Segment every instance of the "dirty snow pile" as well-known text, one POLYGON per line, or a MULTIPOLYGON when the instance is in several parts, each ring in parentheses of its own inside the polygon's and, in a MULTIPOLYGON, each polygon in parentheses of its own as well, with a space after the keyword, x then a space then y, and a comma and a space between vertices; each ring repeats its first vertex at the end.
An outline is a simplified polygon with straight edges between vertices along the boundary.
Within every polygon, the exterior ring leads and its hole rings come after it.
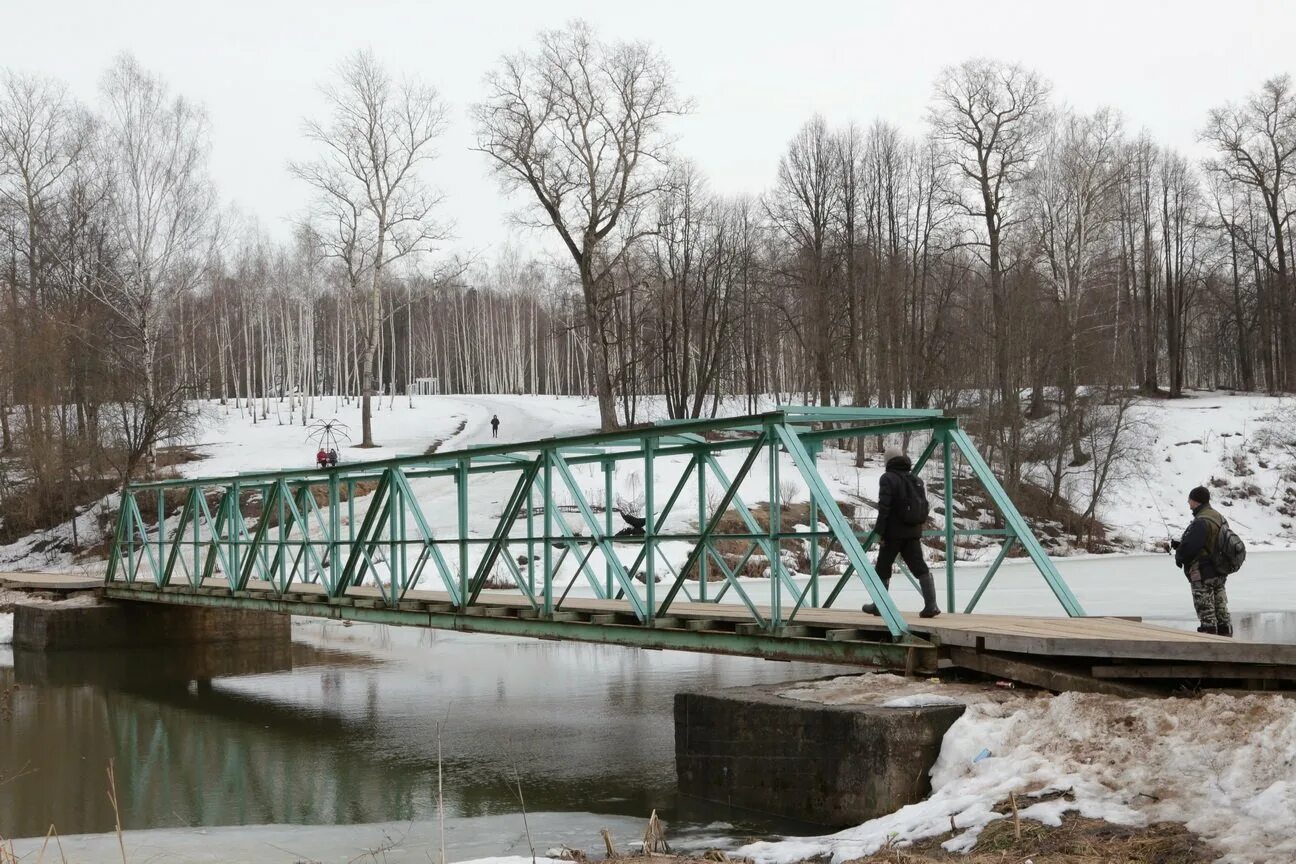
MULTIPOLYGON (((1290 862, 1296 860, 1296 701, 1275 695, 1208 695, 1195 699, 1121 699, 1101 695, 1069 693, 1051 698, 993 691, 980 698, 959 692, 968 709, 946 734, 932 777, 933 791, 927 800, 831 836, 756 843, 737 850, 763 864, 785 864, 816 856, 829 856, 834 864, 874 853, 883 846, 947 834, 952 821, 960 831, 942 845, 949 852, 972 850, 983 827, 1006 816, 1004 804, 1014 792, 1022 817, 1057 826, 1066 811, 1118 824, 1139 825, 1162 821, 1176 821, 1216 845, 1226 862, 1290 862)), ((822 683, 826 702, 879 702, 879 698, 850 698, 841 678, 822 683)), ((811 695, 804 689, 788 694, 803 699, 811 695)))

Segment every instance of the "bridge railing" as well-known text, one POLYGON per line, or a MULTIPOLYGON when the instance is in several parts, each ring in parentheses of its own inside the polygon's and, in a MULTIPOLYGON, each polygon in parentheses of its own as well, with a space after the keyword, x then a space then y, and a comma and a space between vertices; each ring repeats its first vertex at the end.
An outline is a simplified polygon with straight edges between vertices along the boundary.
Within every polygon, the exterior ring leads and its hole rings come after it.
POLYGON ((255 586, 279 594, 312 590, 334 599, 367 584, 378 601, 395 608, 413 587, 443 591, 459 611, 511 593, 539 616, 554 617, 578 585, 580 596, 622 601, 639 623, 650 626, 679 602, 727 604, 743 610, 764 631, 775 632, 794 624, 803 610, 833 606, 852 582, 863 585, 893 636, 906 634, 907 626, 867 556, 878 537, 860 521, 861 495, 848 516, 818 467, 825 444, 903 433, 926 441, 913 472, 939 465, 937 530, 925 532, 943 539, 947 609, 955 609, 955 552, 960 537, 993 536, 1001 546, 963 611, 973 611, 1013 547, 1021 547, 1069 616, 1084 611, 979 452, 954 419, 930 410, 791 407, 729 419, 670 421, 633 429, 352 464, 331 469, 271 472, 131 484, 123 495, 106 581, 237 593, 255 586), (957 461, 968 481, 979 482, 999 517, 996 527, 957 525, 954 492, 957 461), (642 516, 620 531, 615 516, 618 491, 637 474, 642 488, 642 516), (802 515, 786 507, 784 500, 805 490, 804 524, 783 524, 802 515))

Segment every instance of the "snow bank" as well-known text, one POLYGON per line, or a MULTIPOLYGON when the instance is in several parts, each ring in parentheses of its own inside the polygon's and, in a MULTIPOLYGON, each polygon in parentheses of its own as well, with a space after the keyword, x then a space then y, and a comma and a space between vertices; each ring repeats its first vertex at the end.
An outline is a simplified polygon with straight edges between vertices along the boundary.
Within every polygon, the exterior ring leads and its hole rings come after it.
MULTIPOLYGON (((1015 792, 1022 817, 1056 826, 1065 812, 1116 823, 1139 825, 1157 821, 1179 821, 1220 848, 1225 863, 1296 861, 1296 701, 1275 695, 1233 696, 1213 694, 1197 699, 1124 700, 1091 694, 1066 694, 1054 697, 993 693, 969 701, 968 710, 948 731, 932 775, 933 792, 927 800, 831 836, 749 844, 737 851, 761 862, 783 864, 822 854, 837 863, 874 853, 886 843, 909 842, 949 832, 952 819, 960 832, 943 845, 950 852, 971 850, 984 826, 1005 816, 996 810, 1015 792)), ((823 684, 835 702, 844 702, 842 678, 823 684)))
POLYGON ((1119 478, 1098 515, 1126 545, 1149 550, 1163 543, 1168 532, 1177 537, 1188 523, 1186 500, 1188 491, 1196 485, 1210 486, 1216 505, 1252 547, 1290 548, 1296 544, 1296 519, 1279 511, 1293 509, 1285 497, 1291 485, 1292 457, 1266 435, 1275 412, 1291 406, 1291 400, 1253 394, 1227 395, 1197 394, 1185 399, 1147 402, 1134 410, 1148 430, 1147 456, 1136 475, 1119 478))

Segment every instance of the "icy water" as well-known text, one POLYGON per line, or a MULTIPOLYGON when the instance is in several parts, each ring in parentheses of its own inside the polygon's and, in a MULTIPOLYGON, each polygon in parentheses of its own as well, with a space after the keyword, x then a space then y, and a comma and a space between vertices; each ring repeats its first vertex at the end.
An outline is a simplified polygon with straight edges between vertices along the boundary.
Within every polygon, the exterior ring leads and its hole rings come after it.
MULTIPOLYGON (((438 747, 446 816, 462 830, 480 822, 482 831, 499 831, 499 823, 478 818, 517 813, 515 830, 522 831, 519 784, 527 812, 571 812, 645 819, 654 808, 679 828, 699 827, 727 814, 676 799, 674 769, 673 699, 674 693, 839 674, 841 668, 376 626, 297 620, 291 650, 229 653, 232 649, 181 658, 144 654, 70 655, 0 653, 0 838, 44 835, 53 824, 61 835, 113 831, 114 817, 107 795, 107 765, 113 760, 122 819, 127 829, 231 825, 399 823, 437 819, 438 747), (203 682, 193 676, 228 674, 203 682)), ((763 833, 793 826, 763 822, 739 824, 743 832, 763 833)), ((591 826, 588 843, 600 842, 591 826)))

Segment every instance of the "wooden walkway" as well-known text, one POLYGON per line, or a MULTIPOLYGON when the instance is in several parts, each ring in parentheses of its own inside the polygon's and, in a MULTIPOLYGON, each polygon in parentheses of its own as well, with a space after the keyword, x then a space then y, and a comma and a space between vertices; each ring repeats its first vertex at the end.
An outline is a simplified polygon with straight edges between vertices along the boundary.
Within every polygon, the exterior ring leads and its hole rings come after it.
MULTIPOLYGON (((905 615, 913 637, 906 643, 894 644, 880 618, 848 609, 801 609, 794 624, 771 634, 761 629, 743 605, 678 602, 649 629, 636 622, 627 601, 567 597, 552 619, 544 622, 521 595, 485 591, 476 606, 460 614, 445 592, 410 590, 396 609, 387 609, 378 589, 367 586, 352 588, 342 600, 329 601, 320 586, 298 583, 282 597, 267 583, 253 580, 246 591, 231 596, 224 579, 208 579, 197 594, 185 586, 160 590, 149 584, 113 583, 106 591, 111 598, 189 605, 228 605, 262 608, 298 615, 375 621, 473 632, 510 633, 560 639, 896 668, 927 674, 958 669, 1057 691, 1076 690, 1138 695, 1177 688, 1234 687, 1296 690, 1296 645, 1245 642, 1122 618, 944 614, 934 619, 905 615)), ((74 591, 103 588, 104 582, 84 574, 0 573, 0 587, 23 590, 74 591)))
POLYGON ((568 597, 551 618, 543 617, 517 594, 485 592, 467 612, 456 610, 445 592, 410 590, 396 608, 390 608, 375 587, 352 587, 344 598, 329 600, 319 586, 299 583, 281 596, 266 582, 251 581, 247 590, 231 595, 223 579, 210 579, 196 593, 187 586, 159 589, 149 584, 114 583, 105 590, 110 598, 187 605, 214 605, 261 609, 300 615, 546 638, 894 668, 926 674, 961 670, 1056 691, 1077 690, 1132 696, 1188 688, 1296 689, 1296 645, 1251 643, 1115 617, 1084 618, 945 614, 933 619, 905 616, 913 635, 901 643, 894 642, 880 619, 854 610, 802 608, 793 624, 771 633, 754 621, 745 606, 680 601, 650 628, 638 623, 626 601, 568 597))

